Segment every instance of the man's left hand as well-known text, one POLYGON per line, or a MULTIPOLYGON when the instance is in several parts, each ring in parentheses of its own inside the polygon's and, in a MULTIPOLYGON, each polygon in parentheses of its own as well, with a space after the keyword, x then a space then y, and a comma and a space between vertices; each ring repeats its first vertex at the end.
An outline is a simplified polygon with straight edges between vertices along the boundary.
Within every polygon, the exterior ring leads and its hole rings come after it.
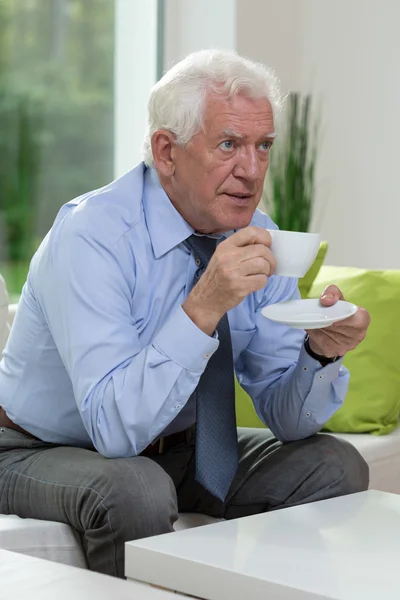
MULTIPOLYGON (((357 347, 365 337, 370 323, 370 317, 368 311, 363 308, 359 307, 356 313, 352 316, 342 321, 337 322, 326 328, 307 331, 311 350, 317 354, 329 358, 343 355, 357 347)), ((345 300, 339 288, 334 285, 330 285, 322 292, 320 300, 322 305, 327 306, 331 306, 340 300, 345 300)))

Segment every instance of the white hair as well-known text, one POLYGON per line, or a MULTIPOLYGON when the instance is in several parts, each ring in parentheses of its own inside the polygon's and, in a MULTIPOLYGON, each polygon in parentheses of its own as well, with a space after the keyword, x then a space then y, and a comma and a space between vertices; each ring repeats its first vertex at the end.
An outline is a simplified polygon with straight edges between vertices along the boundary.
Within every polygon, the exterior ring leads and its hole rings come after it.
POLYGON ((149 166, 154 166, 151 144, 151 138, 154 132, 160 129, 166 129, 174 134, 178 144, 185 145, 202 127, 207 93, 212 92, 219 93, 229 100, 239 93, 251 98, 268 98, 274 115, 282 108, 284 100, 280 90, 279 81, 273 70, 261 64, 242 57, 233 51, 209 49, 192 53, 168 70, 152 89, 148 102, 147 129, 142 148, 143 160, 149 166))

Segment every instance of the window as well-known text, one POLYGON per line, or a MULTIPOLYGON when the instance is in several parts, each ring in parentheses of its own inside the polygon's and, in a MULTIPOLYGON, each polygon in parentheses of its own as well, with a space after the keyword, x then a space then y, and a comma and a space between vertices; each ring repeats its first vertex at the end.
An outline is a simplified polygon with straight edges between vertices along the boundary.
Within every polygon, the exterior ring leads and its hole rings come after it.
POLYGON ((113 177, 113 92, 114 2, 109 0, 0 0, 0 221, 1 245, 0 268, 11 294, 18 294, 24 282, 31 256, 51 225, 58 210, 63 203, 84 192, 104 184, 113 177))
POLYGON ((144 132, 144 118, 148 92, 156 80, 160 57, 156 37, 163 38, 157 11, 157 0, 27 0, 0 0, 0 272, 5 279, 12 301, 16 301, 24 283, 32 255, 51 226, 60 206, 73 198, 107 183, 140 160, 140 138, 144 132))

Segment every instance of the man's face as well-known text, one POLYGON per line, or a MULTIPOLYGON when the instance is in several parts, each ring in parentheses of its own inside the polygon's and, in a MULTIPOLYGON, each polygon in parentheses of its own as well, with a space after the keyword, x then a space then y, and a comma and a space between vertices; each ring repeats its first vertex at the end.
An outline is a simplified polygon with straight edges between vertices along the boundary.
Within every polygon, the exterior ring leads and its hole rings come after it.
POLYGON ((210 94, 207 99, 204 120, 204 131, 198 132, 185 147, 175 146, 175 169, 171 181, 170 197, 175 207, 185 219, 195 230, 205 233, 215 233, 246 227, 250 222, 261 197, 265 175, 269 164, 269 152, 274 136, 274 126, 272 109, 268 99, 252 99, 239 95, 228 101, 215 94, 210 94))

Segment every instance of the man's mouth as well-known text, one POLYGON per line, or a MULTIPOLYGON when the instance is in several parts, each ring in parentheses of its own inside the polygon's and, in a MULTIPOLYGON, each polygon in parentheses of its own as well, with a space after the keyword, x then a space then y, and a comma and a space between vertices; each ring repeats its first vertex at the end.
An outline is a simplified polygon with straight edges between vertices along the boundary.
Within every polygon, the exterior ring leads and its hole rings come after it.
POLYGON ((253 197, 253 195, 248 193, 226 193, 225 195, 232 199, 239 204, 245 204, 249 202, 253 197))

